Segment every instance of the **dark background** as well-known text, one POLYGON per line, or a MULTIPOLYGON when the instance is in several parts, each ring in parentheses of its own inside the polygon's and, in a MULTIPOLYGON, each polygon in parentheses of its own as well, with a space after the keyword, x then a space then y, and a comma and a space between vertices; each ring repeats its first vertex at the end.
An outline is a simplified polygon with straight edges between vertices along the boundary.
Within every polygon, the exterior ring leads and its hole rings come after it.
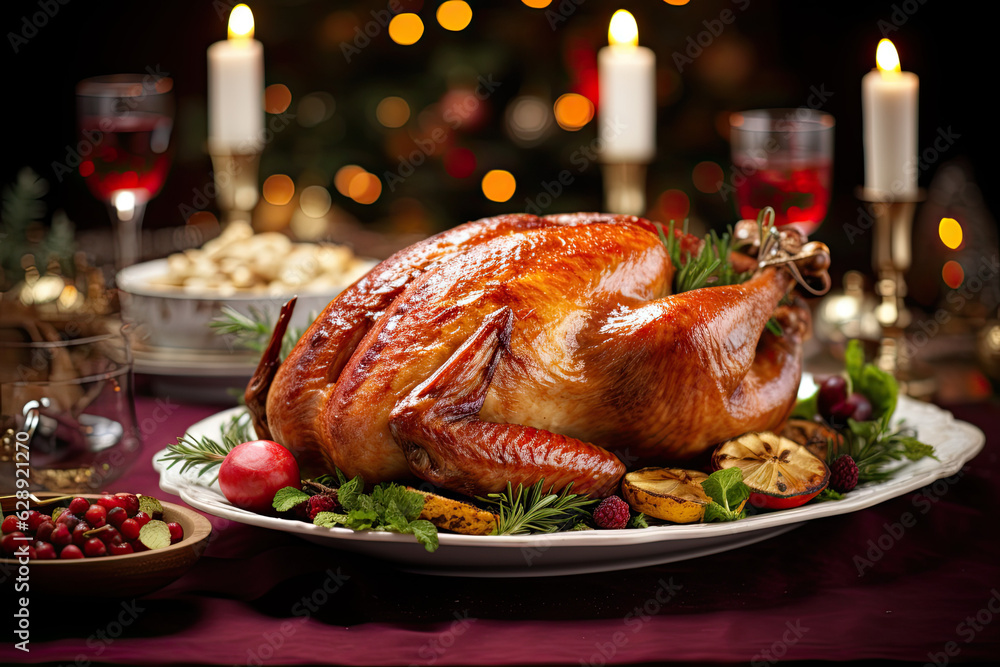
MULTIPOLYGON (((387 2, 322 2, 318 0, 259 0, 251 4, 265 52, 266 84, 286 83, 295 101, 308 92, 327 91, 337 100, 334 116, 316 128, 291 127, 267 147, 260 180, 272 173, 319 175, 331 188, 335 209, 376 230, 431 232, 472 218, 525 208, 526 202, 569 165, 569 155, 595 138, 596 120, 577 133, 556 129, 541 144, 527 149, 512 145, 502 128, 505 103, 529 90, 554 99, 564 92, 587 89, 585 76, 597 48, 606 44, 607 21, 615 9, 625 7, 637 15, 641 42, 657 52, 659 77, 658 159, 650 168, 649 193, 651 215, 663 214, 658 198, 665 189, 680 189, 690 197, 690 217, 704 226, 721 228, 734 220, 731 204, 693 188, 690 170, 701 160, 715 160, 729 173, 728 144, 720 129, 729 110, 805 105, 813 87, 833 93, 822 108, 837 119, 832 211, 815 237, 832 245, 841 267, 867 268, 870 238, 850 244, 842 226, 858 218, 854 188, 863 182, 860 80, 872 68, 882 20, 889 26, 904 69, 920 75, 920 149, 931 145, 940 128, 950 128, 961 137, 919 180, 926 187, 941 165, 954 161, 966 165, 982 191, 987 212, 997 207, 993 98, 996 28, 977 3, 926 1, 808 3, 794 0, 695 1, 680 7, 650 0, 555 1, 547 10, 531 9, 516 1, 474 2, 472 25, 458 33, 444 31, 433 18, 439 2, 411 0, 403 4, 422 15, 426 31, 418 44, 407 48, 394 44, 383 29, 349 65, 337 45, 351 13, 360 24, 387 2), (449 177, 435 159, 393 194, 386 188, 376 203, 366 207, 338 194, 331 185, 336 168, 355 161, 379 176, 398 165, 388 131, 374 123, 373 105, 384 95, 403 95, 412 107, 411 127, 421 108, 438 100, 448 89, 449 73, 456 63, 493 76, 503 84, 487 102, 480 125, 456 133, 453 144, 470 148, 478 159, 475 175, 461 180, 449 177), (673 57, 728 8, 736 18, 683 73, 678 73, 673 57), (503 205, 485 200, 480 187, 481 175, 491 168, 508 168, 518 179, 518 193, 503 205), (403 198, 420 212, 400 223, 398 200, 403 198)), ((163 191, 149 206, 145 225, 152 228, 184 224, 179 207, 210 179, 211 164, 205 153, 206 46, 225 37, 229 2, 182 0, 158 3, 69 1, 14 53, 10 34, 27 34, 24 21, 41 11, 39 0, 3 2, 3 103, 5 142, 0 181, 7 184, 27 164, 52 183, 49 206, 64 208, 79 229, 107 225, 106 212, 74 173, 57 183, 52 167, 75 141, 74 82, 88 76, 158 67, 174 77, 177 100, 174 166, 163 191)), ((600 209, 600 171, 591 167, 546 212, 600 209)))

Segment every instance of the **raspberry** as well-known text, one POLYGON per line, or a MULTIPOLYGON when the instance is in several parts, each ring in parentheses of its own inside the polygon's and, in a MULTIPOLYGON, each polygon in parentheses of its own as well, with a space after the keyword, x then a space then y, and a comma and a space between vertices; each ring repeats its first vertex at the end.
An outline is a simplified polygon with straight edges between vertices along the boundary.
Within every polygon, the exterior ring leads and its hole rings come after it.
POLYGON ((628 504, 624 500, 617 496, 611 496, 602 500, 593 514, 594 521, 599 527, 607 529, 621 529, 626 527, 630 519, 630 509, 628 504))
POLYGON ((831 474, 829 485, 833 490, 842 493, 846 493, 854 489, 858 481, 858 468, 855 462, 851 456, 845 454, 836 459, 831 467, 831 474))
POLYGON ((321 512, 327 512, 332 511, 337 505, 337 501, 333 498, 327 495, 319 494, 311 497, 308 502, 308 516, 310 521, 315 519, 316 515, 321 512))

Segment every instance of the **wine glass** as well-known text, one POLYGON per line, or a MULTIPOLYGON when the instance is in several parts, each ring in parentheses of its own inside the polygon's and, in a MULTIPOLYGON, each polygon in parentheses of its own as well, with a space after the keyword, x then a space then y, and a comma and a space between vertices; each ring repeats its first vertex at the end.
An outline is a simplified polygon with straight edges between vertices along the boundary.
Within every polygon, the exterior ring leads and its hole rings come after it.
POLYGON ((806 234, 814 232, 826 216, 829 204, 833 154, 834 118, 829 114, 805 108, 793 109, 766 109, 738 112, 730 115, 730 136, 733 165, 733 180, 739 216, 743 219, 756 219, 761 210, 770 205, 775 211, 775 226, 793 224, 806 234))
POLYGON ((153 75, 117 74, 86 79, 78 83, 76 90, 79 134, 82 146, 89 147, 89 152, 79 151, 83 157, 79 170, 92 194, 108 205, 114 229, 116 268, 120 269, 136 263, 141 255, 141 225, 146 203, 160 192, 170 165, 171 156, 170 145, 174 108, 172 79, 153 75))

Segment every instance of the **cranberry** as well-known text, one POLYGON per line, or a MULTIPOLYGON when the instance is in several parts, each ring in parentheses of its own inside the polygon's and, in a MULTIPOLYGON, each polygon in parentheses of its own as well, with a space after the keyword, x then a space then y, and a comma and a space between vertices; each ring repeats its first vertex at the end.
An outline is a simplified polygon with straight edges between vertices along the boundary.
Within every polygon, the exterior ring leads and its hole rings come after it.
POLYGON ((27 551, 27 557, 29 560, 33 560, 37 559, 37 552, 34 546, 28 546, 27 551))
POLYGON ((136 553, 147 551, 149 550, 140 540, 135 540, 130 542, 131 546, 133 547, 133 551, 136 553))
POLYGON ((62 548, 59 555, 60 559, 79 559, 84 558, 84 555, 78 546, 71 544, 62 548))
POLYGON ((114 543, 114 542, 107 546, 110 555, 122 555, 129 554, 134 552, 132 545, 127 542, 114 543))
POLYGON ((71 500, 68 508, 69 512, 82 518, 82 516, 89 508, 91 504, 89 500, 81 497, 76 497, 71 500))
POLYGON ((129 517, 125 508, 118 506, 109 510, 107 516, 107 522, 116 528, 120 528, 121 524, 129 517))
POLYGON ((115 539, 121 540, 121 535, 118 530, 112 527, 108 527, 94 535, 107 545, 115 539))
POLYGON ((81 520, 74 514, 68 511, 66 511, 59 515, 59 516, 56 520, 56 525, 65 525, 71 531, 81 520))
POLYGON ((2 526, 0 529, 4 535, 5 534, 13 532, 17 530, 18 519, 16 515, 11 514, 3 518, 2 526))
POLYGON ((824 379, 820 384, 819 393, 817 399, 817 408, 822 417, 829 419, 831 415, 830 411, 832 407, 846 400, 847 396, 847 381, 843 376, 835 375, 824 379))
POLYGON ((72 531, 72 543, 81 548, 88 538, 84 537, 84 533, 91 530, 91 526, 85 521, 80 521, 72 531))
POLYGON ((49 541, 51 534, 55 528, 55 524, 50 521, 44 521, 35 529, 35 539, 43 541, 49 541))
POLYGON ((27 530, 33 532, 37 527, 37 526, 41 521, 41 514, 36 510, 29 510, 26 514, 24 520, 27 524, 27 530))
POLYGON ((98 557, 107 555, 107 550, 105 544, 98 538, 94 537, 87 540, 84 545, 83 549, 84 553, 87 557, 98 557))
POLYGON ((184 535, 182 526, 176 522, 166 523, 170 533, 171 544, 174 544, 183 540, 184 535))
POLYGON ((139 510, 140 505, 137 495, 130 493, 119 493, 115 495, 121 502, 129 517, 134 517, 139 510))
POLYGON ((86 512, 85 515, 85 520, 95 528, 103 526, 106 522, 107 516, 107 511, 105 507, 97 504, 92 504, 86 512))
POLYGON ((36 541, 34 546, 38 560, 51 560, 57 558, 57 553, 54 545, 48 542, 40 541, 36 541))
POLYGON ((148 523, 152 519, 149 515, 142 511, 138 511, 133 518, 138 524, 140 528, 148 523))
POLYGON ((55 547, 62 547, 72 543, 72 536, 68 527, 64 524, 60 524, 56 525, 49 538, 49 540, 55 547))
POLYGON ((866 421, 870 419, 872 414, 872 407, 870 401, 860 393, 852 393, 847 399, 833 406, 830 411, 829 420, 832 425, 837 426, 846 426, 848 418, 857 421, 866 421))
POLYGON ((20 531, 14 531, 5 535, 0 542, 3 551, 8 554, 13 554, 24 544, 29 543, 24 540, 26 534, 20 531))
POLYGON ((135 540, 138 538, 141 528, 141 526, 135 518, 129 518, 124 521, 119 528, 122 535, 126 540, 135 540))
POLYGON ((116 507, 120 507, 124 509, 124 504, 121 499, 110 495, 103 495, 95 502, 109 511, 116 507))

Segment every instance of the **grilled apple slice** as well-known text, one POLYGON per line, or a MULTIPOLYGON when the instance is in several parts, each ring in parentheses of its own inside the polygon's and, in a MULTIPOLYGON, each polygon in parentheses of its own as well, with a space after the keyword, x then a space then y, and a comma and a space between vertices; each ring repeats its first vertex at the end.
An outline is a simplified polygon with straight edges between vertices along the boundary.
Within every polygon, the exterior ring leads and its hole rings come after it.
POLYGON ((650 467, 627 473, 622 482, 622 495, 633 509, 653 517, 677 523, 690 523, 702 521, 706 507, 712 499, 705 493, 700 483, 709 476, 702 472, 670 468, 654 468, 650 467))
POLYGON ((712 465, 714 469, 737 467, 742 470, 745 482, 751 490, 750 502, 753 506, 774 509, 784 509, 800 506, 815 497, 827 486, 830 476, 830 471, 826 463, 810 452, 808 448, 793 441, 770 432, 747 434, 719 445, 712 456, 712 465))

